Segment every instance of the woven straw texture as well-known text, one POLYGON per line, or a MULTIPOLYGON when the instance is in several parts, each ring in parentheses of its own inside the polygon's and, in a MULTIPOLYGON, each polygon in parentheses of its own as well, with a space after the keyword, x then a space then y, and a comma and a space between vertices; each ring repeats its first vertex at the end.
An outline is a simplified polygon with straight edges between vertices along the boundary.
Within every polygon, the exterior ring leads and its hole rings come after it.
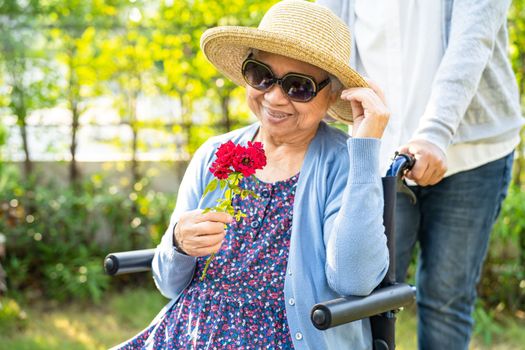
MULTIPOLYGON (((212 28, 205 31, 201 38, 201 47, 208 60, 221 72, 238 85, 245 86, 245 82, 241 73, 242 62, 246 57, 249 49, 252 48, 296 59, 318 67, 338 78, 345 88, 354 87, 367 87, 365 80, 349 66, 351 50, 351 39, 349 29, 337 16, 324 6, 300 0, 285 0, 274 5, 264 16, 257 28, 234 26, 225 26, 212 28)), ((350 102, 338 99, 328 110, 328 114, 332 117, 347 124, 352 124, 352 119, 350 102)))

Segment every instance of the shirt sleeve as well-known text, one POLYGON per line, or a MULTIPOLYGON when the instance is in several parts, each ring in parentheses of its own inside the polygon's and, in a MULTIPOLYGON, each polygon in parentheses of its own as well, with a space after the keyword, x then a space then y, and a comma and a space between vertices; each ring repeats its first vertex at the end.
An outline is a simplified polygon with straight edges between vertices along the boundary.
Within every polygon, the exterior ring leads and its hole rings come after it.
POLYGON ((173 243, 173 230, 182 213, 198 208, 203 191, 204 173, 206 169, 209 147, 205 143, 195 154, 187 168, 184 176, 178 191, 176 205, 170 220, 170 223, 160 243, 156 248, 154 258, 152 262, 152 272, 155 283, 161 294, 171 299, 177 298, 178 296, 191 281, 193 276, 196 264, 196 258, 178 252, 173 243))
POLYGON ((349 166, 342 166, 330 176, 333 185, 326 202, 324 229, 326 252, 326 259, 325 271, 329 285, 333 290, 342 295, 368 295, 381 281, 388 270, 389 258, 383 221, 383 208, 384 204, 381 180, 379 173, 379 156, 380 140, 368 138, 355 139, 350 138, 347 143, 349 155, 349 166))
POLYGON ((450 32, 446 50, 433 82, 431 94, 423 115, 412 139, 422 139, 432 142, 445 151, 451 142, 460 122, 477 91, 484 70, 492 56, 498 33, 506 23, 506 15, 510 4, 510 0, 456 0, 453 5, 450 26, 450 32))

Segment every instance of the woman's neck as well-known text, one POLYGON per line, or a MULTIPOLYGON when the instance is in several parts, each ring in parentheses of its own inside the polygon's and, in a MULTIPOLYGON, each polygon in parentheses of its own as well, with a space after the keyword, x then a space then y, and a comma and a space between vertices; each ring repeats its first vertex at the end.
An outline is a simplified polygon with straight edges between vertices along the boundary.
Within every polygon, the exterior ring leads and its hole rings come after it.
POLYGON ((267 160, 267 164, 263 169, 256 172, 256 177, 265 182, 273 183, 274 182, 285 180, 295 175, 300 171, 309 145, 315 134, 311 135, 298 135, 295 138, 279 139, 267 134, 260 128, 253 140, 258 141, 263 143, 267 160))

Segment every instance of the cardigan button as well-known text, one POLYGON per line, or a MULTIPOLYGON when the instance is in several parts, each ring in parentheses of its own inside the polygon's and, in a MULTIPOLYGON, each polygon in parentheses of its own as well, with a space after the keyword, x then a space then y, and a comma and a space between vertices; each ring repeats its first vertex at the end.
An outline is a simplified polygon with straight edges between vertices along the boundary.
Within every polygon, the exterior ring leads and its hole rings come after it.
POLYGON ((294 306, 295 305, 295 301, 294 298, 290 298, 289 301, 288 301, 291 306, 294 306))
POLYGON ((297 332, 295 335, 296 340, 302 340, 303 338, 303 336, 301 332, 297 332))

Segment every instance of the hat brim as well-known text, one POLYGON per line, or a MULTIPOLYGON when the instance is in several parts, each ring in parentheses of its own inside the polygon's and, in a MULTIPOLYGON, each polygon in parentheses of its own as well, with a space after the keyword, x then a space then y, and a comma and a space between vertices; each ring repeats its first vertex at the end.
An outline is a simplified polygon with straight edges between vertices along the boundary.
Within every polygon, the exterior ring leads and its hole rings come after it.
MULTIPOLYGON (((366 81, 346 63, 336 59, 329 55, 320 53, 318 48, 310 47, 305 43, 294 41, 284 34, 269 32, 256 28, 233 26, 223 26, 209 29, 201 36, 201 47, 208 60, 221 72, 235 83, 241 86, 246 85, 241 72, 243 62, 247 55, 249 49, 256 49, 288 57, 309 63, 322 69, 339 79, 344 88, 357 87, 368 87, 366 81)), ((329 108, 327 113, 333 118, 346 124, 352 124, 353 120, 350 102, 339 99, 329 108)))

